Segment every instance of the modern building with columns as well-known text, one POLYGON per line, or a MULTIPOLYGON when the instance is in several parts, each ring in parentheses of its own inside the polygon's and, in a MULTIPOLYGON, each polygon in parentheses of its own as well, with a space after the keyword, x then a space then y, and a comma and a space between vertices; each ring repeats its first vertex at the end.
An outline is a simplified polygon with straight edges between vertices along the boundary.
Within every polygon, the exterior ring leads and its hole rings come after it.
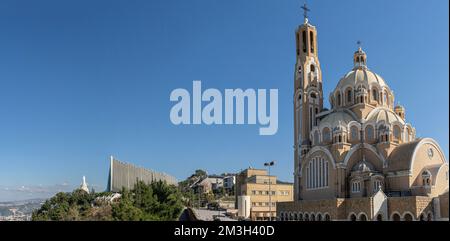
POLYGON ((294 76, 293 110, 294 118, 294 202, 277 202, 277 216, 279 220, 448 220, 448 207, 449 167, 444 154, 438 143, 430 138, 417 138, 415 129, 407 120, 406 110, 403 106, 395 105, 395 94, 384 79, 368 67, 368 57, 360 45, 353 55, 353 68, 342 77, 328 97, 332 109, 323 108, 324 96, 322 90, 323 80, 318 54, 317 29, 308 20, 305 7, 304 23, 299 26, 295 33, 296 45, 296 60, 294 76))

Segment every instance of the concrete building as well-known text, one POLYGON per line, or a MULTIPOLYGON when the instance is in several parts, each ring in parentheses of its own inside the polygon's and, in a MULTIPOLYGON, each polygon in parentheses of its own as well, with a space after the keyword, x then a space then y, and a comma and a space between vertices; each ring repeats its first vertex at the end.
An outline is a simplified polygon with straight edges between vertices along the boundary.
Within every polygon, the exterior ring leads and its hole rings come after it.
POLYGON ((394 106, 395 98, 394 93, 383 78, 368 68, 366 54, 360 45, 353 56, 354 67, 339 80, 336 86, 329 96, 331 110, 323 108, 322 75, 318 54, 317 28, 310 24, 305 14, 304 23, 299 26, 296 32, 296 60, 294 79, 294 175, 295 201, 278 204, 277 215, 282 220, 448 220, 448 163, 442 150, 437 142, 430 138, 417 138, 415 128, 406 120, 406 109, 401 105, 394 106))
POLYGON ((293 200, 293 184, 285 182, 278 181, 276 176, 268 175, 267 170, 249 168, 239 173, 236 177, 236 206, 241 209, 238 213, 244 218, 249 218, 252 220, 270 220, 271 216, 273 220, 276 217, 277 203, 291 201, 293 200))
POLYGON ((150 183, 156 181, 164 181, 168 184, 177 185, 178 183, 177 179, 167 174, 158 172, 151 170, 139 167, 134 166, 133 164, 125 163, 115 159, 111 155, 110 162, 110 168, 107 187, 107 191, 116 192, 121 191, 123 187, 129 190, 132 189, 137 181, 143 181, 146 183, 150 183))
POLYGON ((209 176, 202 179, 200 179, 196 182, 191 185, 191 187, 194 191, 196 193, 205 193, 212 192, 224 186, 224 181, 223 177, 219 176, 209 176))
POLYGON ((228 190, 232 190, 233 189, 236 182, 236 178, 235 175, 227 175, 223 177, 223 184, 224 188, 228 190))

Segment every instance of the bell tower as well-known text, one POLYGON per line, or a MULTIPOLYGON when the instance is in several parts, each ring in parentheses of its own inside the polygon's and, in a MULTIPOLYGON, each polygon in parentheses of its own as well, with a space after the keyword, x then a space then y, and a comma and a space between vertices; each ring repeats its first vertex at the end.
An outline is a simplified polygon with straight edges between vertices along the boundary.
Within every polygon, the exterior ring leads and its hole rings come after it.
POLYGON ((294 149, 295 166, 294 169, 295 200, 299 200, 301 171, 301 161, 311 147, 311 131, 318 123, 316 116, 322 111, 323 106, 322 75, 318 55, 317 32, 315 27, 309 23, 307 14, 309 10, 305 3, 302 7, 304 14, 304 23, 299 26, 295 32, 296 42, 296 60, 294 76, 294 149))

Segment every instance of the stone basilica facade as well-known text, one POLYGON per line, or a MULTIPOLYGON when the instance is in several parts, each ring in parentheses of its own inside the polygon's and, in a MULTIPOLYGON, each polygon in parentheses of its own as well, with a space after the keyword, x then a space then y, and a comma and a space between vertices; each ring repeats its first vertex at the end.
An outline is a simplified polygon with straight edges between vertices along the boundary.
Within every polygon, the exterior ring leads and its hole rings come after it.
POLYGON ((296 61, 294 77, 294 157, 294 201, 277 203, 277 216, 279 220, 444 220, 448 220, 448 165, 443 152, 436 141, 430 138, 417 138, 415 128, 407 122, 405 107, 396 105, 394 93, 383 78, 368 68, 366 54, 360 46, 354 54, 353 60, 354 67, 340 79, 337 85, 329 96, 331 107, 330 111, 323 107, 322 76, 318 54, 317 29, 309 23, 305 13, 305 21, 296 31, 296 61))

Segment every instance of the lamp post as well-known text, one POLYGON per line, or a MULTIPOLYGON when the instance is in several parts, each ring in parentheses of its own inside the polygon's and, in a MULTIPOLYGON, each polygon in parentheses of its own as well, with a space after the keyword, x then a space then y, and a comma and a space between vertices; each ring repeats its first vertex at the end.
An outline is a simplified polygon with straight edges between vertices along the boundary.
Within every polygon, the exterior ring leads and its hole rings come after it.
POLYGON ((268 162, 264 163, 264 166, 268 166, 269 182, 269 220, 272 221, 272 210, 271 206, 272 208, 271 195, 271 183, 270 174, 271 166, 274 166, 275 162, 276 161, 270 161, 272 162, 268 162))

